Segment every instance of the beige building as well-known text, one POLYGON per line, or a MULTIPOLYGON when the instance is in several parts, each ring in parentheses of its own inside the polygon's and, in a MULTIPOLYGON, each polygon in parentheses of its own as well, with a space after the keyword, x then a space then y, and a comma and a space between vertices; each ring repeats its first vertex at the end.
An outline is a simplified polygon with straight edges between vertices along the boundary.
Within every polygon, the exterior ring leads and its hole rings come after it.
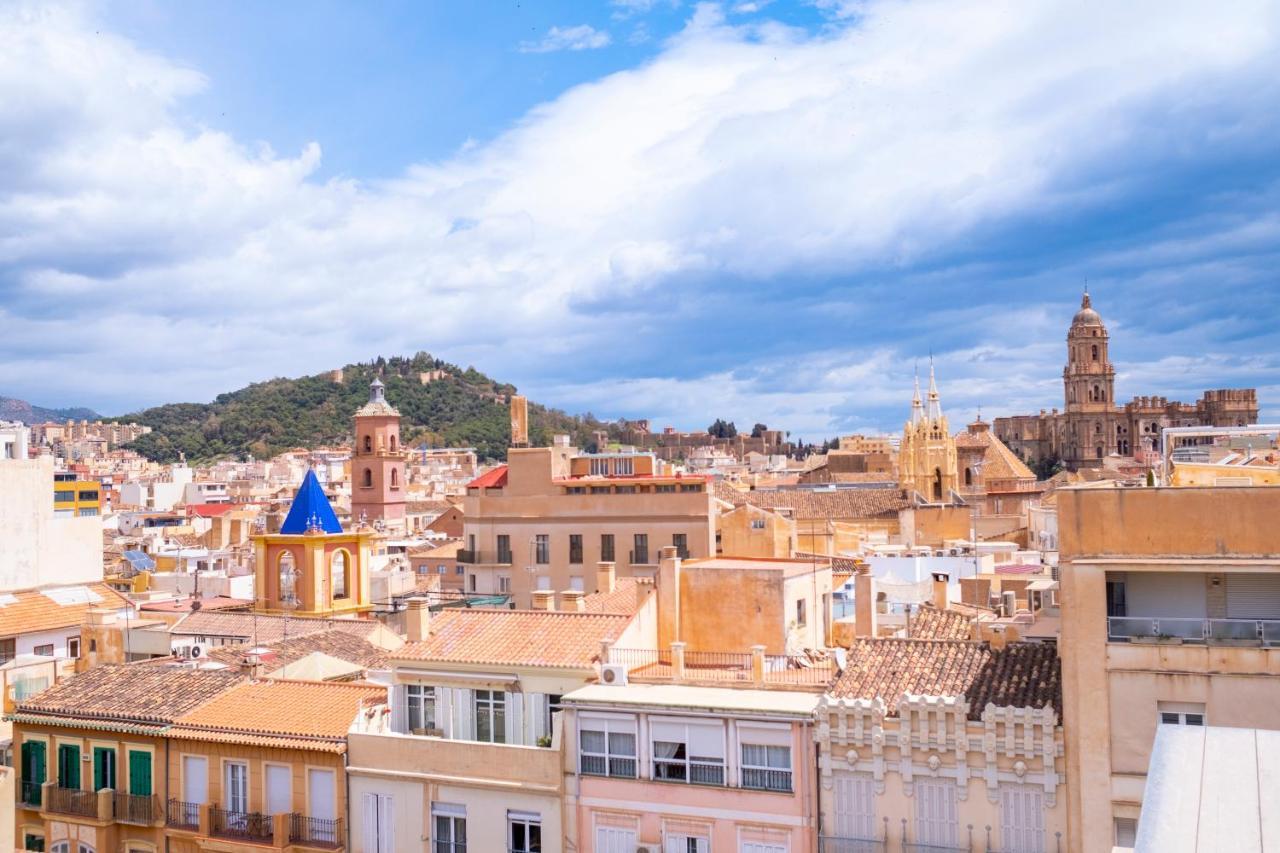
POLYGON ((911 417, 904 427, 898 462, 900 487, 909 494, 919 495, 926 503, 955 503, 958 485, 956 443, 949 431, 948 421, 942 410, 933 370, 931 364, 927 405, 921 401, 918 379, 913 397, 911 417))
POLYGON ((1280 507, 1280 488, 1230 487, 1061 489, 1058 493, 1062 597, 1062 646, 1070 850, 1088 852, 1133 846, 1153 742, 1159 725, 1221 726, 1280 730, 1280 584, 1280 542, 1275 533, 1280 507))
POLYGON ((742 505, 720 512, 717 517, 717 553, 742 557, 765 558, 789 558, 795 553, 798 544, 796 522, 780 513, 748 504, 742 505))
POLYGON ((619 576, 655 576, 661 548, 672 545, 685 557, 708 557, 714 554, 714 505, 707 478, 670 473, 651 453, 581 454, 564 441, 550 447, 510 448, 507 463, 471 482, 464 500, 464 549, 458 553, 458 564, 466 567, 466 593, 511 594, 517 607, 529 608, 534 590, 595 592, 595 566, 600 562, 615 562, 619 576))

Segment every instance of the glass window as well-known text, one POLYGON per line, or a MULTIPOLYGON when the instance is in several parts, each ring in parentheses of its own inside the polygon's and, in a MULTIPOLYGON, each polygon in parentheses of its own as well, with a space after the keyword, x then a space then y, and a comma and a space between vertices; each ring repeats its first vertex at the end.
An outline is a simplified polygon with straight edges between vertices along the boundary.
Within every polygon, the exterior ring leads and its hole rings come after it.
POLYGON ((579 739, 579 771, 585 775, 606 776, 621 778, 635 778, 637 773, 635 721, 631 720, 600 719, 585 717, 580 720, 579 739))
POLYGON ((613 534, 601 534, 601 561, 612 562, 615 560, 615 543, 613 534))
POLYGON ((581 564, 583 561, 583 539, 581 534, 569 534, 569 562, 572 564, 581 564))
POLYGON ((549 547, 549 534, 539 534, 535 536, 535 563, 542 565, 549 564, 550 560, 549 547))
POLYGON ((698 493, 703 491, 703 488, 701 484, 681 484, 680 491, 684 493, 698 493))
POLYGON ((248 811, 248 784, 247 765, 241 762, 229 762, 224 765, 224 797, 225 807, 227 811, 243 814, 248 811))
POLYGON ((496 537, 497 541, 497 563, 511 563, 512 559, 510 541, 510 536, 506 534, 500 534, 496 537))
POLYGON ((47 656, 51 657, 54 656, 54 648, 53 644, 44 644, 33 647, 33 653, 38 656, 47 656))
POLYGON ((646 565, 649 563, 648 548, 648 539, 647 534, 635 534, 633 542, 633 550, 631 562, 634 564, 646 565))
POLYGON ((803 599, 798 599, 795 603, 796 619, 795 619, 797 626, 804 626, 806 623, 806 601, 803 599))
POLYGON ((331 560, 332 598, 347 598, 347 556, 345 551, 339 550, 334 553, 331 560))
POLYGON ((674 493, 677 487, 673 484, 657 484, 654 489, 655 493, 674 493))
POLYGON ((94 747, 93 752, 93 765, 94 775, 93 790, 116 789, 116 752, 115 748, 94 747))
POLYGON ((508 847, 509 853, 542 853, 540 815, 526 812, 508 811, 508 847))
POLYGON ((70 637, 67 641, 68 655, 70 658, 77 659, 81 656, 81 641, 79 637, 70 637))
POLYGON ((650 734, 652 739, 653 775, 654 780, 689 782, 702 784, 723 785, 725 780, 724 730, 721 724, 704 725, 654 721, 651 725, 650 734))
POLYGON ((505 730, 506 694, 501 691, 476 690, 474 696, 475 731, 477 741, 493 743, 506 743, 505 730))
POLYGON ((58 786, 65 789, 80 789, 80 751, 78 746, 74 745, 63 744, 58 746, 58 786))
POLYGON ((774 791, 792 791, 792 781, 790 748, 786 746, 742 743, 741 747, 742 753, 742 772, 741 785, 745 788, 774 791))
POLYGON ((75 499, 75 494, 74 490, 55 490, 54 497, 55 502, 73 502, 75 499))
POLYGON ((467 847, 466 816, 465 806, 435 803, 432 808, 433 842, 433 853, 466 853, 467 847))
POLYGON ((687 534, 681 533, 673 534, 672 542, 677 551, 677 556, 683 559, 687 559, 689 555, 687 544, 687 534))
POLYGON ((418 733, 436 729, 436 721, 435 692, 433 687, 419 684, 411 684, 406 686, 407 705, 407 724, 411 732, 418 733))

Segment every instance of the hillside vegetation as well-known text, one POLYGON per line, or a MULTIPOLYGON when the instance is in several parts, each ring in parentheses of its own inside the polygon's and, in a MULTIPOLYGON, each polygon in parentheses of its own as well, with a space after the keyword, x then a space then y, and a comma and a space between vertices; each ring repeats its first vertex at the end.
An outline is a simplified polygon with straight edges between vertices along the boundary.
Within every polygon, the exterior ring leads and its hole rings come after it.
MULTIPOLYGON (((471 368, 462 369, 421 352, 410 358, 396 357, 343 367, 343 382, 335 382, 329 372, 294 379, 278 378, 221 395, 208 404, 182 403, 159 406, 116 419, 148 425, 154 430, 128 446, 151 459, 164 462, 178 460, 180 452, 189 461, 205 461, 223 457, 267 458, 285 450, 351 443, 353 413, 368 400, 368 384, 378 375, 386 385, 386 398, 402 415, 402 443, 407 447, 472 446, 483 459, 504 459, 509 442, 509 413, 501 398, 515 392, 514 386, 497 382, 471 368), (446 377, 423 383, 419 374, 435 370, 445 371, 446 377)), ((553 433, 569 433, 580 448, 589 446, 593 430, 609 430, 611 426, 588 416, 571 416, 530 402, 530 439, 533 444, 548 444, 553 433)))

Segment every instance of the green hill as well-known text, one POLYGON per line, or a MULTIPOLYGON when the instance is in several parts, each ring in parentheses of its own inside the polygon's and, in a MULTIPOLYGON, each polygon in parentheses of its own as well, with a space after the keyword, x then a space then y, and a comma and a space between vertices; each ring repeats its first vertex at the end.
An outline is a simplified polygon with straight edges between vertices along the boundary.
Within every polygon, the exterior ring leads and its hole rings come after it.
POLYGON ((91 409, 81 407, 73 408, 54 409, 37 406, 16 398, 0 397, 0 421, 6 420, 17 421, 27 425, 51 422, 61 423, 70 420, 97 420, 102 417, 91 409))
MULTIPOLYGON (((401 412, 403 446, 472 446, 483 459, 504 459, 509 442, 509 416, 507 406, 499 399, 517 391, 513 386, 496 382, 472 368, 462 369, 421 352, 410 358, 396 357, 343 367, 342 382, 335 381, 330 372, 293 379, 277 378, 221 395, 208 404, 181 403, 159 406, 115 419, 152 426, 153 431, 127 446, 149 458, 161 462, 175 461, 181 452, 190 461, 206 461, 222 457, 267 458, 291 448, 350 443, 353 413, 368 399, 368 385, 376 375, 384 380, 387 400, 401 412), (423 384, 420 373, 442 369, 447 376, 423 384)), ((580 448, 589 446, 592 432, 612 427, 589 416, 575 416, 530 403, 530 440, 535 444, 549 443, 552 433, 569 433, 580 448)))

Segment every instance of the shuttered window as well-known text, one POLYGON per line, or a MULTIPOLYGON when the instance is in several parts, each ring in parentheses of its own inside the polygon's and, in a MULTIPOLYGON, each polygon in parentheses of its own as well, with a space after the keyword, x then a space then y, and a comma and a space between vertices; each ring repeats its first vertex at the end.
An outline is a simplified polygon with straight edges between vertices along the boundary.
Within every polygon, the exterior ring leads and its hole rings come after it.
POLYGON ((1004 853, 1044 853, 1045 843, 1043 791, 1029 786, 1021 785, 1009 785, 1000 787, 1002 836, 1004 853))
POLYGON ((80 789, 80 748, 75 745, 61 744, 58 748, 58 786, 65 789, 80 789))
POLYGON ((393 830, 393 800, 390 794, 364 793, 362 799, 362 828, 363 844, 361 850, 365 853, 395 853, 393 830))
POLYGON ((839 838, 873 840, 880 838, 880 829, 876 822, 874 779, 864 774, 838 775, 835 780, 835 824, 836 834, 839 838))
POLYGON ((596 840, 595 849, 596 853, 635 853, 637 846, 637 833, 633 830, 611 827, 597 827, 596 832, 596 840))
POLYGON ((116 789, 116 750, 112 748, 95 747, 93 751, 94 779, 94 790, 111 789, 116 789))
POLYGON ((953 846, 957 845, 958 829, 957 799, 955 785, 951 781, 919 780, 915 782, 916 818, 916 843, 940 846, 953 846))
POLYGON ((1280 619, 1280 576, 1273 574, 1234 573, 1227 576, 1227 617, 1235 619, 1280 619))
POLYGON ((128 754, 129 760, 129 793, 138 796, 149 796, 153 793, 152 784, 152 757, 149 752, 130 750, 128 754))

